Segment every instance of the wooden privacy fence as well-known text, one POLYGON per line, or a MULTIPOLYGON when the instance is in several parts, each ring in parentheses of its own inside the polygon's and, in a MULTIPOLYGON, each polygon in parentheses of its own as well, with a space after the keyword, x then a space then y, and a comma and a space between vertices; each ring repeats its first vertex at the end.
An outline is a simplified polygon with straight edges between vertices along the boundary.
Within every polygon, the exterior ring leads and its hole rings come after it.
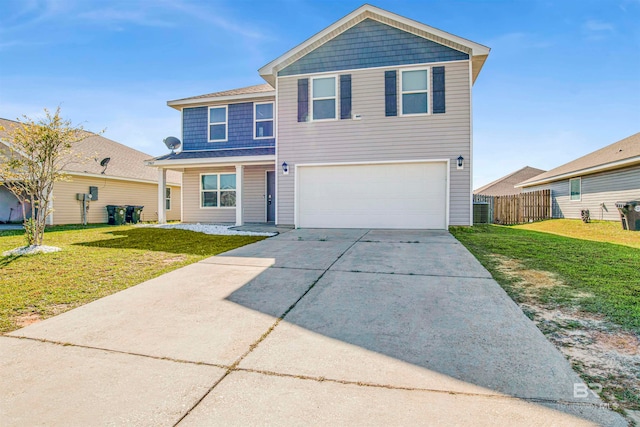
POLYGON ((547 219, 551 218, 551 195, 550 190, 540 190, 535 192, 523 193, 517 195, 497 196, 474 195, 474 202, 481 202, 488 203, 490 207, 490 218, 494 224, 508 225, 525 223, 547 219))

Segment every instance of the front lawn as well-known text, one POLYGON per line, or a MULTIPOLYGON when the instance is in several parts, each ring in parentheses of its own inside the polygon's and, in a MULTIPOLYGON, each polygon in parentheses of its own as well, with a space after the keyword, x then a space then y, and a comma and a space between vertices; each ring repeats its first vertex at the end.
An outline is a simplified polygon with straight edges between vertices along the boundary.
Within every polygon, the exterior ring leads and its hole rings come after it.
POLYGON ((601 397, 619 411, 640 409, 640 272, 640 232, 623 231, 618 223, 597 222, 585 224, 578 220, 551 220, 513 227, 497 226, 452 227, 451 231, 478 259, 547 337, 569 360, 574 368, 588 384, 600 384, 602 388, 601 397))
MULTIPOLYGON (((137 284, 167 272, 232 249, 264 239, 264 237, 246 236, 224 236, 208 235, 185 230, 122 226, 117 227, 96 225, 87 227, 65 226, 48 228, 45 235, 44 245, 62 247, 62 252, 14 257, 0 257, 0 333, 8 332, 38 320, 52 316, 137 284)), ((0 253, 24 245, 24 238, 21 231, 0 231, 0 253)))
POLYGON ((632 232, 623 229, 620 221, 593 221, 589 223, 585 223, 580 220, 568 219, 557 219, 514 226, 513 228, 544 232, 569 237, 586 240, 605 242, 640 248, 640 232, 632 232))

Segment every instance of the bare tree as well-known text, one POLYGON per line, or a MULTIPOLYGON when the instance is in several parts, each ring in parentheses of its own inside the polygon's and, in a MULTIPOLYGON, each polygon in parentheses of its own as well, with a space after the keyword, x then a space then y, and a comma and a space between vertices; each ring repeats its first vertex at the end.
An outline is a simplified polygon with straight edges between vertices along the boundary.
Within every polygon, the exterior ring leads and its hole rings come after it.
POLYGON ((22 204, 25 232, 28 245, 42 245, 47 217, 53 212, 51 202, 54 183, 69 179, 64 172, 65 165, 73 160, 72 148, 74 144, 92 135, 80 126, 73 126, 69 120, 64 120, 60 115, 59 106, 53 114, 45 108, 45 118, 34 120, 26 116, 14 126, 6 130, 9 152, 5 155, 0 152, 0 184, 7 187, 22 204), (30 206, 31 218, 27 219, 26 205, 30 206))

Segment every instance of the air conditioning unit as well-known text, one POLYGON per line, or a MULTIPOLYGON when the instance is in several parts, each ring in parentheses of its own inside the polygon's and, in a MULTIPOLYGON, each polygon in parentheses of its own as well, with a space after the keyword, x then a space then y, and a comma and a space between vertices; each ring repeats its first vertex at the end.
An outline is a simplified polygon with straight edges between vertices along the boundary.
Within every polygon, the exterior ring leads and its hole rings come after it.
POLYGON ((487 224, 491 223, 489 216, 489 203, 483 202, 474 202, 473 207, 473 224, 487 224))

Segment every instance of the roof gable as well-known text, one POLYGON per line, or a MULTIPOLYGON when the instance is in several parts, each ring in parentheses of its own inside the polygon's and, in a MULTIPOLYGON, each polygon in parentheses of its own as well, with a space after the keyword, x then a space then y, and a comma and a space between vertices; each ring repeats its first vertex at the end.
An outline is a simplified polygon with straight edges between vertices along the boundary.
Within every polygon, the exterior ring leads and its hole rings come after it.
POLYGON ((582 175, 629 166, 633 164, 640 163, 640 132, 626 138, 553 169, 547 172, 534 177, 518 184, 518 187, 536 185, 570 177, 582 175))
POLYGON ((472 73, 474 82, 490 51, 488 47, 406 18, 373 6, 366 4, 356 10, 264 66, 259 70, 261 77, 274 86, 277 73, 298 60, 366 19, 371 19, 406 32, 471 55, 472 59, 472 73))
POLYGON ((278 72, 278 76, 283 76, 330 71, 399 65, 470 59, 468 53, 463 52, 369 18, 366 18, 278 72))
POLYGON ((512 173, 502 177, 473 191, 476 194, 491 196, 499 196, 512 195, 521 193, 521 189, 515 187, 516 184, 545 172, 544 170, 543 170, 527 166, 512 173))

